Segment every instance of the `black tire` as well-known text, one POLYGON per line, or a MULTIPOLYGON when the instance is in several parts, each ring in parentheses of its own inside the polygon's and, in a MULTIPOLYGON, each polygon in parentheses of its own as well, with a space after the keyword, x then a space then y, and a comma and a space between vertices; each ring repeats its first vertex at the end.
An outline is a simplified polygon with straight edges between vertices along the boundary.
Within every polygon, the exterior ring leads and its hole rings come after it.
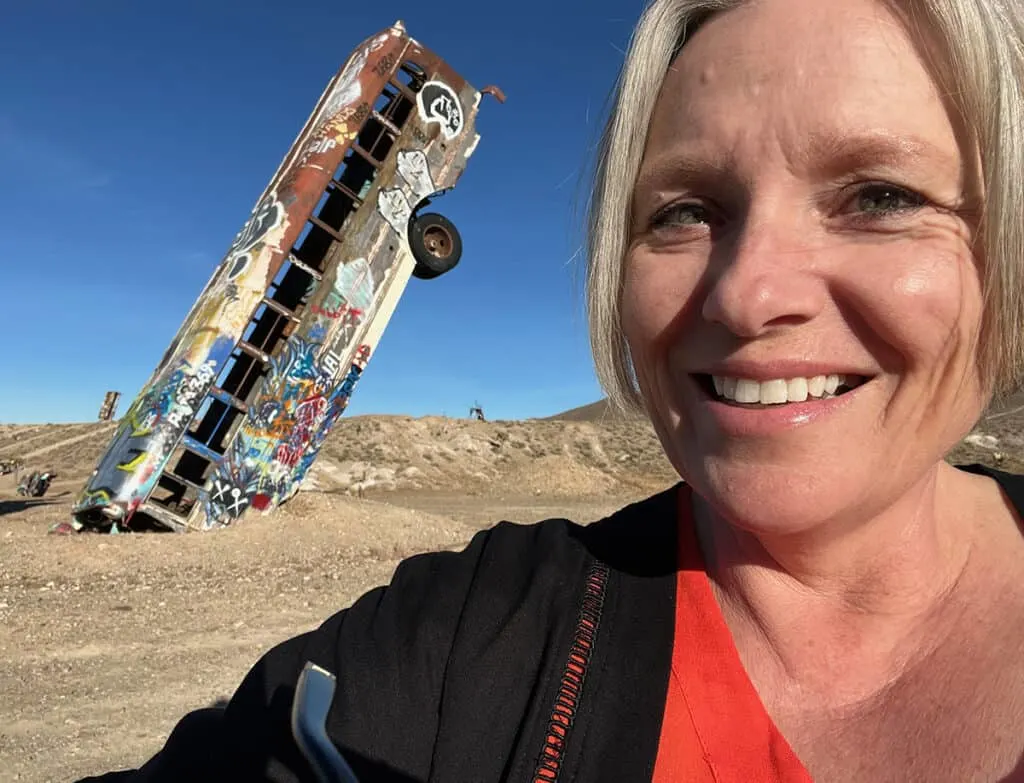
POLYGON ((437 278, 441 273, 430 269, 417 262, 413 269, 412 276, 421 280, 431 280, 437 278))
POLYGON ((409 243, 416 262, 413 275, 420 279, 433 279, 451 270, 458 264, 462 254, 462 242, 460 234, 451 221, 438 213, 426 213, 415 217, 410 221, 409 232, 409 243))

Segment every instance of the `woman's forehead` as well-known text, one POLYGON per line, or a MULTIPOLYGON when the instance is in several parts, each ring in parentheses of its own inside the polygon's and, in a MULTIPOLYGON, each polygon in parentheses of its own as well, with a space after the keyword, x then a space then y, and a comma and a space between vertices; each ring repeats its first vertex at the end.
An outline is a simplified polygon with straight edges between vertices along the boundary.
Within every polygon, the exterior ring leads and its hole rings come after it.
POLYGON ((786 155, 857 154, 884 150, 937 153, 955 160, 958 156, 956 133, 938 86, 921 56, 917 45, 886 6, 873 0, 844 0, 840 3, 822 3, 815 0, 759 0, 712 18, 685 44, 666 76, 652 119, 648 150, 653 153, 686 146, 694 155, 727 157, 744 152, 783 150, 786 155), (846 136, 865 139, 862 144, 843 143, 846 136))

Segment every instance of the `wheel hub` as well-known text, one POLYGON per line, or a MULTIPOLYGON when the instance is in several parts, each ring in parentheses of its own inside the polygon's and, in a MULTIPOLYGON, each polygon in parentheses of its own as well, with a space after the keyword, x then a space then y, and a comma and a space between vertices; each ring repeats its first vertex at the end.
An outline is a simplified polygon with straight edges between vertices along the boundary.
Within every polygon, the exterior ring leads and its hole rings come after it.
POLYGON ((428 252, 437 258, 442 259, 447 258, 452 252, 453 243, 451 235, 444 227, 434 225, 428 228, 424 231, 423 238, 424 245, 428 252))

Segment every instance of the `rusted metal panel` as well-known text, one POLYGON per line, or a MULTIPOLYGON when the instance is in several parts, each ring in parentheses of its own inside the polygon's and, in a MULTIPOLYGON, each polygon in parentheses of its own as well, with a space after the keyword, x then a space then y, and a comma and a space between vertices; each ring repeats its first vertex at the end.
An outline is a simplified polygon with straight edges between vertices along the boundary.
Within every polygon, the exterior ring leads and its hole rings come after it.
POLYGON ((417 43, 398 24, 361 43, 333 80, 138 398, 129 409, 92 477, 76 500, 73 511, 77 524, 101 527, 115 520, 123 527, 137 510, 168 528, 205 528, 230 524, 250 507, 264 511, 294 495, 351 395, 415 267, 408 236, 409 218, 424 200, 455 185, 479 139, 474 125, 481 95, 437 56, 417 43), (350 152, 373 157, 375 147, 353 151, 359 134, 369 127, 367 120, 405 104, 379 98, 390 80, 392 93, 413 95, 413 105, 401 126, 391 118, 379 126, 399 133, 371 183, 356 195, 363 203, 348 215, 341 229, 325 225, 331 246, 316 264, 297 258, 298 245, 328 189, 346 191, 332 180, 350 152), (221 451, 196 439, 197 413, 209 411, 210 399, 242 411, 221 451), (225 367, 236 367, 239 350, 266 364, 264 377, 239 399, 220 388, 225 367), (288 281, 278 277, 290 264, 308 272, 309 288, 294 308, 272 301, 271 291, 288 281), (395 69, 410 60, 422 68, 415 92, 403 84, 395 69), (272 309, 284 326, 250 329, 262 307, 272 309), (172 503, 152 497, 158 479, 180 489, 172 503), (195 465, 206 465, 198 479, 195 465))

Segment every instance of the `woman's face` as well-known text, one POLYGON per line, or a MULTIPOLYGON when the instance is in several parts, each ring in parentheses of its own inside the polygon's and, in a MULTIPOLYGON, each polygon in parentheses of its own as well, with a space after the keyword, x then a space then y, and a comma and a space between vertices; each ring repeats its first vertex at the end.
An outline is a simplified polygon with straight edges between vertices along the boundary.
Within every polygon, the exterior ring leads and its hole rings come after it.
POLYGON ((983 298, 971 244, 977 164, 913 41, 883 4, 869 0, 759 0, 713 18, 685 45, 667 76, 656 107, 634 200, 633 229, 626 262, 622 320, 642 393, 670 458, 681 475, 720 511, 744 527, 793 532, 828 519, 854 518, 883 509, 924 476, 978 419, 987 398, 975 365, 983 298))

